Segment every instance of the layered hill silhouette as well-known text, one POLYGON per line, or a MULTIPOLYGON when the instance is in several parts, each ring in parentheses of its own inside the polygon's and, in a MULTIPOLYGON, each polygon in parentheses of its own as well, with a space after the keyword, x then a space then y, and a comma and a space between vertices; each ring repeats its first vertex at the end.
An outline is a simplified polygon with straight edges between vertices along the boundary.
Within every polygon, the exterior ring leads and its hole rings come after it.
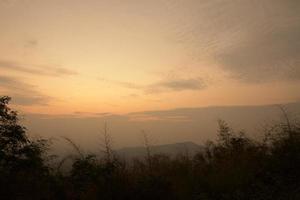
MULTIPOLYGON (((216 140, 218 119, 222 119, 229 123, 235 130, 244 130, 250 137, 259 138, 263 133, 263 127, 267 124, 273 124, 282 120, 281 111, 277 105, 260 105, 258 106, 225 106, 193 108, 183 108, 168 110, 139 112, 120 115, 111 114, 101 115, 91 115, 87 116, 83 114, 65 115, 49 115, 25 114, 22 122, 27 127, 30 134, 42 136, 47 138, 52 137, 58 138, 64 136, 70 138, 85 149, 95 151, 99 148, 101 133, 104 123, 107 122, 113 141, 113 145, 115 149, 133 146, 142 146, 142 141, 141 130, 145 130, 151 139, 156 140, 155 145, 174 143, 185 141, 192 141, 198 144, 202 144, 207 140, 216 140)), ((292 119, 297 117, 300 112, 300 102, 296 102, 282 105, 292 119)))
MULTIPOLYGON (((150 148, 150 153, 154 155, 157 154, 161 154, 166 155, 172 157, 174 157, 178 155, 187 155, 192 157, 193 156, 198 152, 203 150, 203 146, 197 144, 189 141, 190 142, 185 142, 169 144, 159 145, 152 145, 148 148, 150 148)), ((146 148, 143 146, 138 146, 134 147, 129 147, 123 148, 116 150, 117 155, 121 157, 122 158, 129 159, 140 158, 138 159, 144 158, 147 154, 146 148)))

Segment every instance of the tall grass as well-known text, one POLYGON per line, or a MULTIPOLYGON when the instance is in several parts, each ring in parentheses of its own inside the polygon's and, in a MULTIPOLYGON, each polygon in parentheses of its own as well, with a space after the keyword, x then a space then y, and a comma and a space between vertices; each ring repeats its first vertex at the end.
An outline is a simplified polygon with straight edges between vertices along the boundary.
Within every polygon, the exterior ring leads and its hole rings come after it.
MULTIPOLYGON (((57 168, 45 164, 42 152, 46 153, 39 143, 32 143, 29 138, 23 136, 20 146, 17 139, 20 135, 25 136, 25 129, 20 129, 15 118, 7 123, 3 119, 0 128, 0 195, 2 199, 68 199, 135 200, 182 200, 190 199, 195 200, 254 200, 300 199, 300 128, 299 123, 289 121, 286 114, 285 122, 274 125, 265 131, 265 137, 260 141, 255 141, 242 132, 235 132, 225 121, 219 120, 218 140, 210 141, 192 157, 187 154, 183 154, 173 157, 161 154, 152 154, 148 137, 144 134, 145 152, 145 159, 134 159, 130 165, 119 159, 113 152, 111 139, 106 125, 103 131, 103 140, 101 145, 105 155, 101 157, 95 154, 87 154, 69 138, 64 138, 77 154, 71 156, 72 164, 69 173, 57 173, 65 161, 71 157, 66 157, 59 162, 57 168), (12 145, 7 145, 6 141, 16 142, 12 145), (9 136, 14 138, 8 141, 9 136)), ((6 101, 2 106, 7 112, 6 101)))

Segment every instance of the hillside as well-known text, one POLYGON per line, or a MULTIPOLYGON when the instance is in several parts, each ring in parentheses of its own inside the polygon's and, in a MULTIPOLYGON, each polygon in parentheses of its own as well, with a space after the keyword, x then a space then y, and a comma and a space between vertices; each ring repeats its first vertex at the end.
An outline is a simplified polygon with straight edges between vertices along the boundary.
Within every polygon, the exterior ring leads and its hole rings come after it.
MULTIPOLYGON (((191 155, 191 156, 200 151, 203 147, 195 143, 191 142, 181 142, 183 143, 179 143, 160 145, 156 145, 150 146, 151 155, 152 154, 162 154, 167 155, 171 157, 182 154, 187 155, 191 155)), ((130 147, 122 148, 116 151, 117 155, 123 158, 128 159, 137 158, 141 158, 145 157, 146 153, 146 148, 142 146, 138 146, 136 147, 130 147)))

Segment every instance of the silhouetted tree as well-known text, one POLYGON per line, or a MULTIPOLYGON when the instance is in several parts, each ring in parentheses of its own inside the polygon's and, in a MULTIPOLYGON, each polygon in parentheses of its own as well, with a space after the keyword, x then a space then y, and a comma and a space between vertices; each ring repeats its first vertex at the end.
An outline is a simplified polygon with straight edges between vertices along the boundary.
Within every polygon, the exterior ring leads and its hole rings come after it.
POLYGON ((10 109, 8 105, 11 98, 6 96, 0 98, 0 175, 1 193, 3 197, 8 198, 38 199, 40 193, 42 193, 44 189, 42 184, 43 180, 48 174, 48 167, 44 164, 43 154, 46 150, 47 144, 46 140, 31 141, 26 134, 26 128, 19 124, 19 120, 17 112, 10 109), (30 194, 30 196, 26 195, 30 194))

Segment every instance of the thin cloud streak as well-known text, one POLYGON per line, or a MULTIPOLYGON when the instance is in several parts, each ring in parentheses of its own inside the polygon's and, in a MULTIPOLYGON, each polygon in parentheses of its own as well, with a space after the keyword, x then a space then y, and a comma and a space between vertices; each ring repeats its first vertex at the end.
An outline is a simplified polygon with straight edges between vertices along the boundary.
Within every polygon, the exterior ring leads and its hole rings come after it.
POLYGON ((145 92, 148 93, 153 93, 170 92, 176 92, 188 90, 201 90, 206 88, 207 87, 203 80, 200 78, 192 78, 190 79, 179 79, 165 80, 151 85, 146 88, 145 87, 145 92))
POLYGON ((30 40, 27 40, 24 45, 25 48, 34 48, 38 46, 38 41, 34 39, 30 40))
POLYGON ((12 103, 19 105, 27 106, 34 105, 48 105, 48 104, 53 98, 43 94, 37 90, 35 86, 26 83, 18 80, 16 77, 0 76, 0 91, 5 94, 11 96, 13 99, 12 103))
POLYGON ((59 76, 74 75, 78 74, 75 71, 61 67, 48 66, 36 65, 30 66, 30 67, 23 64, 20 64, 16 62, 3 60, 0 60, 0 69, 7 70, 18 71, 16 72, 26 73, 34 75, 51 76, 59 76))
POLYGON ((101 78, 97 80, 103 81, 126 88, 139 90, 147 94, 163 93, 168 92, 177 92, 189 90, 202 90, 208 87, 203 79, 198 77, 199 78, 175 78, 163 80, 152 84, 144 85, 140 84, 140 85, 135 83, 122 81, 115 81, 107 79, 101 78))

